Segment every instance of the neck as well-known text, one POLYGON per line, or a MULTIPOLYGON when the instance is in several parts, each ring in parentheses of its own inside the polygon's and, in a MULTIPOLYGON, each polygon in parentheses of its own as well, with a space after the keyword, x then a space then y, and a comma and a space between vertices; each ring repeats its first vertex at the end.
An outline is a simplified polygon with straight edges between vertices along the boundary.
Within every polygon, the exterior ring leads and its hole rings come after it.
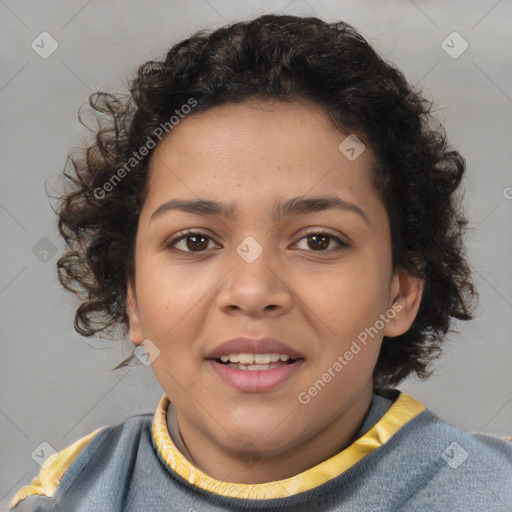
POLYGON ((191 463, 203 472, 216 480, 248 484, 264 483, 288 478, 307 470, 337 454, 353 442, 370 408, 373 392, 373 382, 368 385, 336 419, 307 441, 296 445, 284 452, 266 454, 248 447, 245 451, 227 449, 203 432, 198 430, 177 411, 178 424, 183 441, 192 459, 191 463))

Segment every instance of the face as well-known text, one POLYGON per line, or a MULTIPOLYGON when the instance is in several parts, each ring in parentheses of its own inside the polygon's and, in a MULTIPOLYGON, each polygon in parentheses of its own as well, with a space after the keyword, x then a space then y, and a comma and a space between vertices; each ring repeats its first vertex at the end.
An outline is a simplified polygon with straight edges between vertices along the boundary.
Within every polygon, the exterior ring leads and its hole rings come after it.
POLYGON ((263 454, 291 451, 317 435, 348 412, 361 395, 372 390, 372 374, 384 334, 392 337, 408 330, 420 303, 406 278, 392 272, 390 232, 385 206, 370 182, 369 170, 374 158, 368 147, 353 161, 337 148, 347 136, 331 125, 320 107, 299 103, 258 103, 250 101, 213 108, 186 118, 156 147, 150 164, 148 192, 139 220, 135 256, 135 280, 128 285, 131 340, 137 344, 148 338, 160 352, 151 365, 157 379, 177 409, 180 421, 225 450, 235 450, 250 442, 263 454), (239 353, 259 353, 265 370, 241 370, 235 361, 239 353), (204 200, 221 204, 213 213, 210 203, 200 208, 177 208, 171 200, 188 201, 204 200), (261 353, 292 355, 288 361, 270 361, 261 353), (253 343, 226 346, 222 343, 237 337, 246 337, 253 343), (361 333, 372 327, 375 334, 362 343, 361 333), (236 354, 224 365, 220 355, 236 354), (402 311, 392 311, 392 305, 401 301, 402 311), (262 338, 272 338, 283 345, 262 342, 262 338), (339 201, 333 205, 321 198, 339 201))

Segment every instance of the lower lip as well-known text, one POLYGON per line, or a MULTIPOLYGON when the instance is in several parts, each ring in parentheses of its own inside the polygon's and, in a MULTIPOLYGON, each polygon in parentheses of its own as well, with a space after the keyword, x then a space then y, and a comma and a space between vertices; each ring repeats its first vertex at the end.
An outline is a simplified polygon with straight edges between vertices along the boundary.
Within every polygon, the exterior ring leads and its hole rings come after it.
POLYGON ((243 392, 254 393, 268 391, 273 389, 292 377, 301 367, 304 361, 303 359, 299 359, 292 363, 281 366, 277 368, 266 370, 240 370, 220 363, 212 359, 206 360, 216 374, 229 385, 243 392))

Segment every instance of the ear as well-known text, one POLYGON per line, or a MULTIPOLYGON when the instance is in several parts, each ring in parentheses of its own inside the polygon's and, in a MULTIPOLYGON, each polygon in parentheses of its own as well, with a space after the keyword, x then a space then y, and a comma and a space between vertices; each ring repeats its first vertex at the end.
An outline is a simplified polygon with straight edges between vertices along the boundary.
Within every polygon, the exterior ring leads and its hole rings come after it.
POLYGON ((416 316, 420 306, 424 285, 424 281, 402 271, 398 270, 394 274, 391 286, 391 291, 389 308, 395 310, 395 315, 386 325, 384 331, 384 336, 393 337, 403 334, 410 328, 416 316))
POLYGON ((130 278, 127 285, 127 313, 129 321, 129 327, 131 341, 138 346, 143 340, 139 311, 136 296, 134 284, 130 278))

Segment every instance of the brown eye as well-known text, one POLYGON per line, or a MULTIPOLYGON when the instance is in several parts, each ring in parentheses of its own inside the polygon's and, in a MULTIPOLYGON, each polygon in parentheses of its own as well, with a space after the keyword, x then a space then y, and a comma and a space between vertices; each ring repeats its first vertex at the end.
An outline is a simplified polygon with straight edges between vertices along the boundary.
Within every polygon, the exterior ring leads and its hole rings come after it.
POLYGON ((326 249, 329 245, 329 241, 330 237, 325 235, 311 235, 307 237, 309 241, 313 241, 308 246, 315 250, 318 249, 326 249))
POLYGON ((190 235, 185 237, 187 248, 188 248, 193 251, 197 250, 206 249, 208 245, 208 240, 207 242, 208 237, 202 235, 198 235, 190 236, 190 235))
POLYGON ((187 252, 204 252, 208 247, 209 242, 211 239, 209 236, 201 232, 195 231, 190 231, 172 240, 167 244, 167 248, 175 248, 180 251, 187 252), (181 247, 178 247, 178 244, 181 244, 181 247))
POLYGON ((303 240, 307 240, 306 245, 307 243, 307 250, 314 251, 312 252, 328 253, 348 247, 349 245, 341 240, 336 236, 332 234, 328 233, 320 232, 311 232, 299 240, 300 243, 303 240), (328 249, 333 240, 338 247, 328 249))

